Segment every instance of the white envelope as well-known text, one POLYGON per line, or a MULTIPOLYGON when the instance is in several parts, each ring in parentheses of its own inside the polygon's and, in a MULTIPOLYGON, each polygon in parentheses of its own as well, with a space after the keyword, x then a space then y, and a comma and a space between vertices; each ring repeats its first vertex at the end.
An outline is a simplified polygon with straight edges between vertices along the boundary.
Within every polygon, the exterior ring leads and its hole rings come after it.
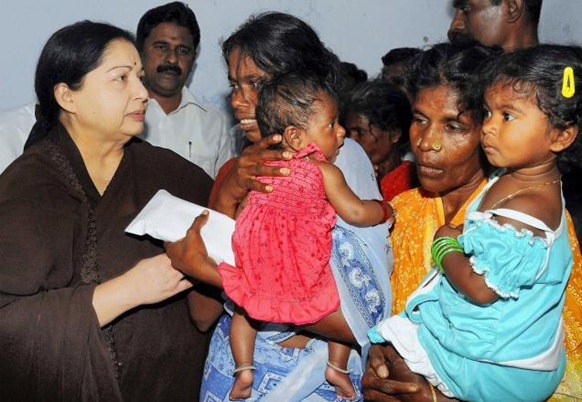
POLYGON ((124 231, 137 235, 148 235, 159 240, 172 242, 183 238, 195 218, 204 210, 209 210, 209 218, 201 233, 209 255, 218 263, 223 261, 234 266, 235 264, 231 241, 235 226, 235 220, 219 212, 205 208, 174 196, 162 189, 158 191, 128 226, 124 231))

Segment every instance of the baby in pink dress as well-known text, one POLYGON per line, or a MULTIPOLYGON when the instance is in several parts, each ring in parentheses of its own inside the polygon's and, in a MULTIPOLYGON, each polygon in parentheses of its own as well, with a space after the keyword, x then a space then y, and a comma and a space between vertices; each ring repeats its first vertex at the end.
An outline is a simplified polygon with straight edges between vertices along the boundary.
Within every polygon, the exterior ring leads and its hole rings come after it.
MULTIPOLYGON (((361 200, 351 191, 339 169, 332 164, 344 140, 345 130, 338 122, 338 106, 334 92, 328 84, 314 77, 289 74, 270 82, 260 91, 256 117, 263 136, 278 133, 282 135, 282 146, 294 154, 292 160, 272 162, 273 165, 289 167, 291 174, 284 177, 264 177, 260 179, 274 188, 271 193, 250 192, 245 208, 237 219, 233 239, 236 267, 223 263, 218 266, 225 292, 237 306, 233 316, 230 336, 233 355, 236 365, 236 378, 230 394, 231 399, 249 398, 253 379, 253 352, 257 321, 302 324, 313 323, 333 314, 343 321, 343 316, 338 312, 339 298, 329 263, 332 245, 331 231, 334 227, 337 213, 349 224, 361 226, 377 225, 393 217, 393 209, 382 200, 361 200)), ((351 399, 356 393, 348 376, 347 363, 351 347, 330 340, 328 366, 325 378, 335 386, 339 397, 351 399)))

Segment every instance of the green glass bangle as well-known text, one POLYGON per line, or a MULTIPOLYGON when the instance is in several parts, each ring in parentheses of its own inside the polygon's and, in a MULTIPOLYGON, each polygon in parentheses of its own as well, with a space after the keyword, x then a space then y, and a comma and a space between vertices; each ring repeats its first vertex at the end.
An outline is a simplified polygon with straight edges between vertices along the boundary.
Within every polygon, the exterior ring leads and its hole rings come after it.
POLYGON ((463 248, 456 238, 445 236, 446 237, 441 237, 434 240, 431 249, 431 253, 433 261, 438 270, 439 273, 444 274, 444 268, 442 265, 442 261, 446 255, 452 252, 464 252, 463 248))
POLYGON ((437 244, 431 249, 431 253, 435 262, 439 264, 447 253, 455 251, 459 252, 464 251, 460 245, 453 244, 449 242, 442 242, 437 244))
POLYGON ((441 252, 435 255, 434 258, 434 262, 439 272, 444 274, 444 268, 442 264, 442 260, 443 260, 445 256, 451 252, 463 252, 463 250, 456 247, 448 247, 446 248, 441 250, 441 252))
POLYGON ((431 252, 435 257, 440 255, 442 251, 443 250, 452 248, 455 249, 461 249, 461 247, 454 244, 452 244, 448 242, 442 242, 437 244, 436 244, 432 247, 431 252))
POLYGON ((431 253, 436 263, 440 263, 443 257, 450 252, 455 251, 461 252, 463 251, 462 247, 455 238, 439 238, 438 241, 433 242, 433 246, 431 248, 431 253))
POLYGON ((454 249, 459 251, 463 250, 461 245, 457 242, 455 242, 448 241, 444 242, 434 243, 433 248, 432 246, 431 253, 435 256, 441 256, 443 250, 450 249, 454 249))

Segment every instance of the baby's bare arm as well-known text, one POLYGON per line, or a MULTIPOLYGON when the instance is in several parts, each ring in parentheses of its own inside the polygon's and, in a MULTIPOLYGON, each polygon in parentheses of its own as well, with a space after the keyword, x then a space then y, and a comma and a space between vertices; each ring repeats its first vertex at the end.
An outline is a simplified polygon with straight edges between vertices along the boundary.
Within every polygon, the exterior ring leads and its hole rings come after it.
POLYGON ((348 223, 355 226, 371 226, 382 222, 384 215, 384 210, 382 206, 376 202, 371 200, 361 200, 351 189, 348 185, 340 169, 332 164, 325 162, 317 163, 323 175, 324 186, 327 197, 339 216, 348 223))

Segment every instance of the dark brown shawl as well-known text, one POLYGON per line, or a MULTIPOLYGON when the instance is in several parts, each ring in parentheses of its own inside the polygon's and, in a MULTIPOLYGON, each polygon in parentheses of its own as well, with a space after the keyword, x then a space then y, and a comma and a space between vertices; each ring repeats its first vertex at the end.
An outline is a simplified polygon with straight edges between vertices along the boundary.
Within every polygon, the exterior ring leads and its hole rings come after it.
POLYGON ((172 152, 138 141, 131 141, 125 148, 124 157, 106 192, 101 197, 91 181, 76 147, 64 129, 58 126, 46 139, 31 148, 0 177, 0 400, 53 401, 196 401, 207 340, 191 326, 183 294, 165 302, 129 311, 104 330, 100 328, 91 302, 95 285, 122 274, 139 260, 164 252, 159 243, 126 235, 123 230, 159 188, 163 188, 177 196, 202 205, 206 204, 212 181, 202 170, 172 152))

